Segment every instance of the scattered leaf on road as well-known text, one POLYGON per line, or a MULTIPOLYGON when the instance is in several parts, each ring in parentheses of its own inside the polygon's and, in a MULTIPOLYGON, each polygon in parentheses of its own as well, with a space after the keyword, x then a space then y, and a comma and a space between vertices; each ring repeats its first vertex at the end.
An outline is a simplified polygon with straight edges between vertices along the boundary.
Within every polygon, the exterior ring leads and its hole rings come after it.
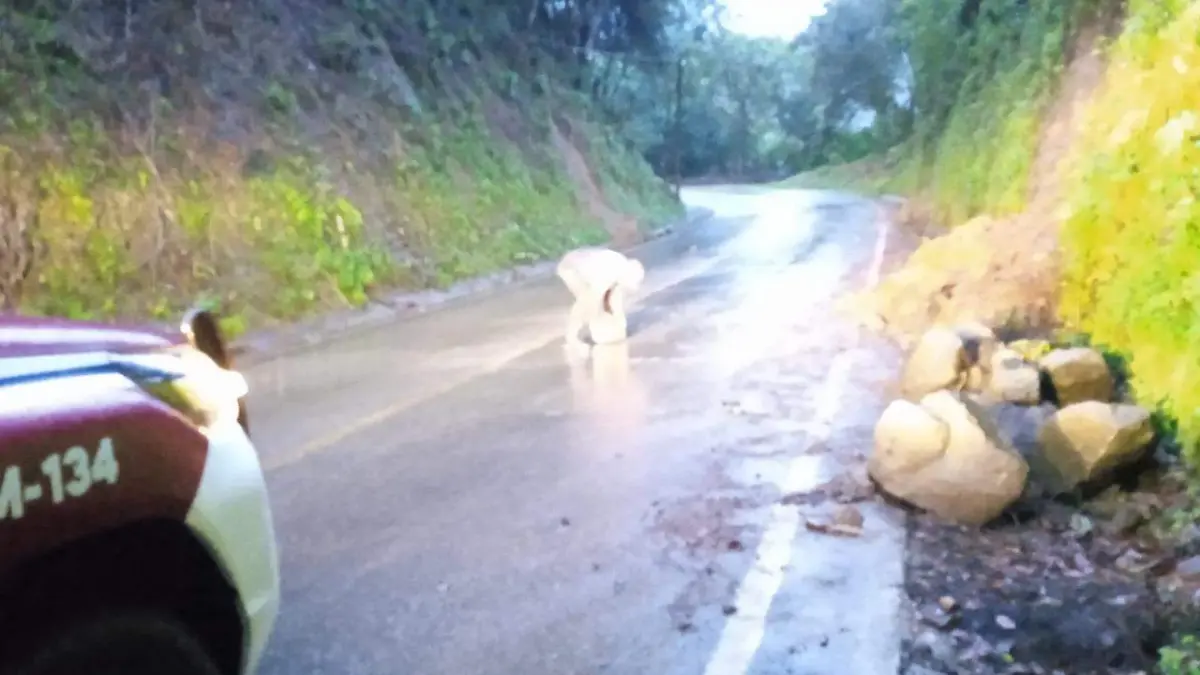
POLYGON ((820 523, 809 520, 806 520, 805 525, 808 530, 817 533, 848 537, 856 537, 861 536, 862 532, 861 528, 834 523, 820 523))

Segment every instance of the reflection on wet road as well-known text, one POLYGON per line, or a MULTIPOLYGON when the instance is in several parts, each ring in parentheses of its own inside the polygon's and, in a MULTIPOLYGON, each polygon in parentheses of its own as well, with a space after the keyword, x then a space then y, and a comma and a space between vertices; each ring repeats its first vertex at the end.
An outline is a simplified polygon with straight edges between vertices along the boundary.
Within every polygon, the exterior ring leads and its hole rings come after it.
POLYGON ((647 254, 646 296, 635 305, 628 344, 599 347, 580 359, 563 350, 559 333, 568 295, 552 281, 525 286, 257 366, 250 373, 256 430, 268 469, 284 562, 284 606, 262 673, 550 675, 605 673, 640 675, 894 672, 900 529, 889 514, 863 507, 868 525, 861 540, 831 541, 804 532, 796 507, 777 504, 782 493, 807 488, 853 466, 879 400, 869 377, 887 360, 833 312, 832 298, 868 279, 883 230, 872 205, 832 194, 705 189, 684 196, 718 215, 647 254))

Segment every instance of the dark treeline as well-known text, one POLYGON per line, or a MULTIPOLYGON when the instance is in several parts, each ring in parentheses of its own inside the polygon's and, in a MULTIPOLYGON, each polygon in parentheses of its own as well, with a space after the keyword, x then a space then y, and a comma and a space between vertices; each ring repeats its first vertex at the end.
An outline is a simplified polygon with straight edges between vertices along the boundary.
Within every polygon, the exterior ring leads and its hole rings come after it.
MULTIPOLYGON (((969 117, 967 107, 983 104, 984 93, 1002 75, 1024 80, 1029 87, 1013 94, 1033 96, 1044 83, 1036 80, 1060 61, 1075 17, 1098 0, 921 0, 831 0, 805 31, 793 40, 747 38, 722 28, 720 3, 697 0, 662 0, 624 3, 583 0, 577 3, 554 3, 554 12, 537 3, 526 39, 544 40, 574 52, 577 81, 629 134, 660 174, 670 176, 773 177, 858 159, 911 140, 914 150, 929 149, 956 116, 969 117)), ((555 55, 562 64, 567 52, 555 55)))
MULTIPOLYGON (((246 0, 237 10, 294 22, 298 16, 329 16, 332 8, 355 21, 358 31, 378 41, 421 89, 453 90, 456 70, 478 70, 478 63, 499 63, 512 76, 514 98, 541 93, 552 82, 568 85, 620 126, 661 175, 745 177, 778 175, 860 158, 913 137, 932 139, 950 122, 954 108, 976 100, 995 74, 1021 68, 1030 58, 1056 58, 1075 7, 1100 0, 829 0, 825 12, 794 40, 753 39, 722 28, 720 0, 246 0)), ((9 7, 27 24, 22 31, 5 30, 0 55, 15 63, 37 52, 41 64, 70 61, 71 49, 56 32, 31 30, 38 20, 89 12, 100 15, 114 37, 133 32, 152 15, 173 17, 158 28, 189 29, 185 16, 213 16, 206 0, 18 0, 9 7)), ((321 64, 347 58, 331 34, 315 24, 312 53, 332 53, 321 64)), ((152 75, 153 60, 113 59, 134 78, 152 75)))

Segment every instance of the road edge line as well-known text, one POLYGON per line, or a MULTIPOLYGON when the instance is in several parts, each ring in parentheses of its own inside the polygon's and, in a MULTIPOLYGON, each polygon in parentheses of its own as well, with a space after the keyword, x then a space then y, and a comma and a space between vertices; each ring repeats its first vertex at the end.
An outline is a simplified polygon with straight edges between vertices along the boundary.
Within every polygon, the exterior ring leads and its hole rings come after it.
MULTIPOLYGON (((800 516, 792 505, 774 504, 769 512, 762 536, 754 552, 754 564, 749 568, 736 589, 733 606, 738 607, 738 613, 727 620, 721 630, 717 645, 706 663, 704 675, 747 675, 766 634, 770 609, 787 575, 786 566, 790 562, 800 524, 800 516)), ((836 355, 821 386, 817 410, 814 416, 811 444, 822 443, 832 432, 831 422, 841 408, 841 401, 852 369, 860 353, 856 343, 836 355)), ((806 491, 815 488, 820 479, 819 457, 799 453, 789 460, 780 487, 783 494, 806 491)), ((887 218, 880 218, 881 210, 876 209, 876 240, 865 284, 872 289, 879 281, 890 228, 887 218)))

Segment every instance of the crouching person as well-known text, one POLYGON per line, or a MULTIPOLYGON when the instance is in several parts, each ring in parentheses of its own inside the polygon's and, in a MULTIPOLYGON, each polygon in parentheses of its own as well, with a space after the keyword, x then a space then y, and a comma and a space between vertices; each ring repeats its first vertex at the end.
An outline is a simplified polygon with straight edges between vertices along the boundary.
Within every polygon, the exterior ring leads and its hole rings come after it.
POLYGON ((596 247, 584 247, 568 252, 557 265, 557 273, 574 297, 566 328, 566 340, 569 346, 582 343, 580 333, 586 325, 593 344, 610 344, 627 339, 626 305, 629 294, 636 292, 644 279, 644 267, 640 262, 611 249, 596 247))

